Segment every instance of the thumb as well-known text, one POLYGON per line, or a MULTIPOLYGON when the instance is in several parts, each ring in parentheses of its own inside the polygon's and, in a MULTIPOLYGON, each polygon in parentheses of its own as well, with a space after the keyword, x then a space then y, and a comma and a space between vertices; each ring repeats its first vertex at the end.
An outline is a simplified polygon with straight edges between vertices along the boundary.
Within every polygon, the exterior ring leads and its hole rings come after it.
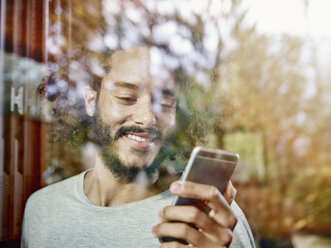
POLYGON ((228 203, 229 204, 231 205, 232 201, 235 199, 237 192, 237 191, 233 185, 231 181, 228 182, 230 183, 228 183, 226 188, 223 194, 223 195, 225 199, 228 203))

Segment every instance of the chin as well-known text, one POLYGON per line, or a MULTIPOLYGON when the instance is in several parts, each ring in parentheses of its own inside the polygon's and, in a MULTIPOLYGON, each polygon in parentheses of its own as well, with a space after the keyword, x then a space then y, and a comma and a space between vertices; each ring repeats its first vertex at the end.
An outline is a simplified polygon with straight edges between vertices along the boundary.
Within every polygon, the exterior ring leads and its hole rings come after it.
POLYGON ((123 154, 123 156, 120 155, 119 157, 123 164, 129 166, 127 167, 145 168, 149 167, 153 162, 156 155, 155 153, 152 154, 148 152, 144 151, 138 151, 134 150, 136 151, 130 151, 129 154, 123 154))
POLYGON ((157 146, 147 148, 147 149, 131 146, 120 147, 120 146, 116 147, 115 153, 117 153, 119 158, 122 163, 127 165, 129 166, 143 168, 143 167, 147 167, 152 164, 160 149, 158 144, 157 146))

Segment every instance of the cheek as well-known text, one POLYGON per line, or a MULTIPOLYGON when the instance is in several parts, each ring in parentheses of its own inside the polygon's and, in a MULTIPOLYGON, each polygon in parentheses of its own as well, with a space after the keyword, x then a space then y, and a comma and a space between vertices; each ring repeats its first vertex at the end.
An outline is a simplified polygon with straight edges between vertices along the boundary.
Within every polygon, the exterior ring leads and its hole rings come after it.
POLYGON ((110 108, 112 109, 107 109, 105 112, 105 117, 109 118, 107 119, 113 122, 124 122, 128 115, 126 112, 119 108, 110 108))
POLYGON ((102 120, 108 123, 113 123, 113 124, 117 123, 121 123, 125 121, 128 117, 130 114, 130 113, 127 108, 124 108, 115 103, 113 100, 109 99, 106 100, 108 101, 100 101, 99 108, 99 115, 101 116, 102 120))
POLYGON ((176 123, 176 114, 172 114, 172 115, 164 117, 160 120, 161 126, 160 128, 163 130, 159 130, 166 136, 169 136, 171 134, 175 127, 176 123))

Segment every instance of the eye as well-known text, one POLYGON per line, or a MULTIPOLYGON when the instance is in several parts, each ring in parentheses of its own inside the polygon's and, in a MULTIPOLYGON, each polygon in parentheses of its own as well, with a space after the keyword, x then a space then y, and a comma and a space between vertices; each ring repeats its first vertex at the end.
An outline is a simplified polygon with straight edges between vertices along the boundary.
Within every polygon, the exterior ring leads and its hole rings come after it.
POLYGON ((121 103, 126 104, 132 104, 136 103, 137 99, 133 97, 116 97, 121 103))
POLYGON ((169 103, 155 102, 154 101, 153 106, 154 111, 159 112, 169 112, 173 110, 174 108, 175 110, 176 104, 169 103))
POLYGON ((170 104, 161 104, 162 108, 165 109, 169 109, 169 110, 174 108, 174 106, 170 104))

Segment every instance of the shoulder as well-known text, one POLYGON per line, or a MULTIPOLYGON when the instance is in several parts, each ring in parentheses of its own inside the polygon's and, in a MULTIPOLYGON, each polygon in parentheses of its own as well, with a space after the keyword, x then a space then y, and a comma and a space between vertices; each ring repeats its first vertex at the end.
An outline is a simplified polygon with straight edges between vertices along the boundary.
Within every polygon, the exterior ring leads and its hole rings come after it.
POLYGON ((64 180, 47 186, 33 193, 29 198, 26 204, 26 210, 27 210, 32 207, 35 207, 39 205, 47 205, 51 204, 54 200, 61 198, 63 199, 64 198, 74 193, 73 191, 74 191, 75 186, 78 182, 82 174, 78 174, 78 175, 68 178, 64 180))
POLYGON ((236 202, 237 201, 233 201, 231 204, 231 209, 233 210, 237 217, 242 218, 242 217, 245 218, 245 215, 241 209, 236 202))
POLYGON ((42 222, 47 222, 51 218, 56 218, 58 212, 65 211, 67 207, 75 198, 77 185, 82 174, 80 174, 54 184, 45 187, 35 192, 29 197, 25 207, 23 221, 23 229, 28 230, 27 227, 39 227, 42 222))
POLYGON ((49 234, 53 232, 49 230, 55 230, 56 225, 60 222, 58 218, 64 218, 62 214, 68 212, 68 206, 72 205, 72 201, 75 201, 77 193, 76 192, 80 181, 84 175, 82 172, 81 174, 74 176, 57 183, 45 187, 37 191, 30 196, 25 206, 22 229, 21 247, 40 247, 40 243, 41 237, 45 237, 50 238, 49 234))
POLYGON ((231 205, 231 207, 236 216, 238 220, 238 221, 233 233, 233 240, 231 244, 230 248, 245 247, 250 247, 255 248, 254 238, 253 237, 252 232, 244 213, 235 201, 233 201, 231 205))

